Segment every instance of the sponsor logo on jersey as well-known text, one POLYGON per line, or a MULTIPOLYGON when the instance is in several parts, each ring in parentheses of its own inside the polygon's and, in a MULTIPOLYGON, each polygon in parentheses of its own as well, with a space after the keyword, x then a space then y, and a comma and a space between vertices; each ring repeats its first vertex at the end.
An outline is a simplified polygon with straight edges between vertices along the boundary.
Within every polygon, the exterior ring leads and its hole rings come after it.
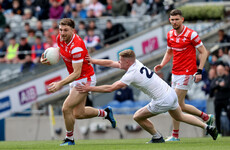
POLYGON ((180 38, 178 38, 180 37, 176 38, 176 43, 179 43, 180 38))
POLYGON ((81 57, 81 53, 76 53, 78 54, 73 54, 73 56, 71 57, 76 58, 80 58, 81 57))
POLYGON ((185 36, 182 40, 184 43, 186 40, 185 36))
POLYGON ((197 43, 200 41, 199 35, 194 41, 197 43))

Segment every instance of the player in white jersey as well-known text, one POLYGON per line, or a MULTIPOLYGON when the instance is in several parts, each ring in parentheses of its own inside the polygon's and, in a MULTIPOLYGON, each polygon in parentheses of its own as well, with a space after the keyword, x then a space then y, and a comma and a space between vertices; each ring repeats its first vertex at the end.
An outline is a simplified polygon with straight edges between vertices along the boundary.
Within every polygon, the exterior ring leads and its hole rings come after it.
POLYGON ((90 91, 99 92, 111 92, 121 88, 130 84, 139 89, 152 98, 152 101, 147 105, 136 112, 133 117, 136 122, 144 129, 152 135, 152 139, 148 143, 160 143, 165 142, 163 138, 155 129, 152 123, 148 118, 152 117, 164 112, 168 111, 169 113, 175 120, 180 121, 203 128, 211 135, 214 140, 216 140, 218 133, 214 126, 209 126, 204 123, 195 117, 191 115, 187 114, 183 114, 180 107, 179 108, 178 100, 177 96, 174 90, 169 86, 159 77, 153 72, 136 59, 135 54, 132 50, 125 50, 119 53, 120 57, 120 61, 116 62, 111 60, 101 59, 93 59, 89 57, 89 61, 93 64, 109 67, 118 68, 123 69, 127 71, 119 81, 117 81, 111 85, 91 86, 87 83, 78 84, 76 88, 79 92, 86 92, 90 91))

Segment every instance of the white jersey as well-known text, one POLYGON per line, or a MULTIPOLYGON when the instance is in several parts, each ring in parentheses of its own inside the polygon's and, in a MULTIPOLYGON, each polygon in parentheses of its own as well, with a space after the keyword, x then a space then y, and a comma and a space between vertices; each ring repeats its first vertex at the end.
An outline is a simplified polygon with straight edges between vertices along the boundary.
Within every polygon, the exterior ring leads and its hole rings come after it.
POLYGON ((137 59, 134 64, 131 66, 130 66, 128 70, 123 76, 120 80, 122 82, 127 85, 131 85, 130 84, 137 88, 146 94, 151 98, 155 100, 159 100, 167 96, 170 90, 170 86, 157 75, 148 68, 141 63, 137 59))

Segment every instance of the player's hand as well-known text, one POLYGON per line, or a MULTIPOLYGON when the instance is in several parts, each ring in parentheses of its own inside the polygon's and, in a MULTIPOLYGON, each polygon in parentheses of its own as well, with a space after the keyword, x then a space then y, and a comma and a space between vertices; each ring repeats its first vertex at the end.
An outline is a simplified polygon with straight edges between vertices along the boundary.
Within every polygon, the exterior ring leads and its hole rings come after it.
POLYGON ((44 53, 43 53, 40 59, 40 61, 42 64, 51 65, 49 61, 48 62, 47 58, 44 58, 44 53))
POLYGON ((164 67, 160 64, 156 65, 154 68, 154 72, 158 72, 159 71, 164 67))
POLYGON ((196 74, 194 77, 194 82, 197 83, 202 79, 202 74, 196 74))
POLYGON ((92 63, 92 60, 90 56, 91 55, 86 55, 85 59, 87 60, 89 65, 93 64, 92 63))
POLYGON ((198 69, 196 73, 193 75, 194 81, 195 83, 199 83, 197 82, 201 81, 202 77, 202 69, 198 69))
POLYGON ((79 83, 78 82, 76 87, 75 87, 77 91, 82 92, 89 92, 90 90, 90 85, 91 84, 87 83, 82 82, 81 84, 79 83))
POLYGON ((49 85, 48 91, 52 93, 53 93, 59 90, 59 88, 60 90, 62 86, 60 82, 53 82, 50 84, 49 85))

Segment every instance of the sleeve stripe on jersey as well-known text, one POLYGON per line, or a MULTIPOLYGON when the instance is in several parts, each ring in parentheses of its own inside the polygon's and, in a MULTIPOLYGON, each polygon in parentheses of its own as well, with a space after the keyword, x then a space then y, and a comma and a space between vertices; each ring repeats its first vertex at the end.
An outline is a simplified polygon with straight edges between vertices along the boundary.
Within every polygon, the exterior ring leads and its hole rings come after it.
POLYGON ((167 49, 172 49, 172 47, 167 46, 167 49))
POLYGON ((199 45, 195 46, 195 48, 197 48, 203 45, 202 41, 199 45))
POLYGON ((73 49, 71 53, 72 54, 83 51, 84 50, 80 47, 77 47, 73 49))
POLYGON ((78 63, 83 62, 83 59, 81 59, 76 61, 72 60, 72 63, 78 63))
POLYGON ((191 39, 192 40, 197 36, 198 36, 197 32, 192 32, 191 39))

